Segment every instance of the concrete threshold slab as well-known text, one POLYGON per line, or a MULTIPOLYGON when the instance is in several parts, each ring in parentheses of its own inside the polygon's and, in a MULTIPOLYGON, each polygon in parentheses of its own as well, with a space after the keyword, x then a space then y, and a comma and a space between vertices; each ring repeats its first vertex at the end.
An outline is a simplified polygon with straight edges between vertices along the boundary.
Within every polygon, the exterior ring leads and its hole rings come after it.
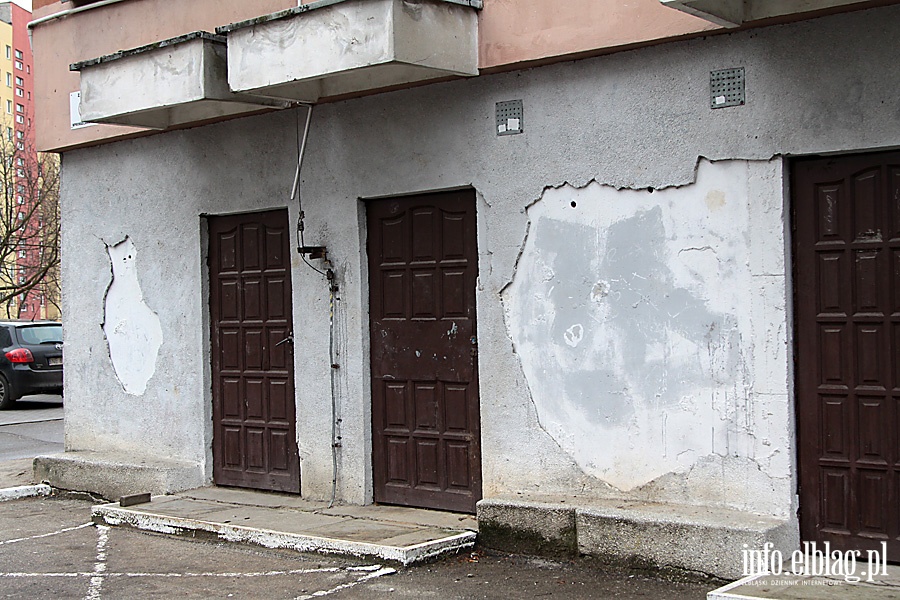
MULTIPOLYGON (((94 506, 91 513, 95 521, 112 526, 127 526, 142 530, 174 535, 209 535, 224 541, 253 544, 265 547, 373 558, 408 565, 475 546, 476 532, 461 527, 449 528, 429 524, 437 519, 430 515, 417 516, 416 510, 379 512, 381 507, 359 507, 366 510, 353 510, 348 507, 328 509, 325 504, 310 502, 297 498, 257 492, 237 492, 227 489, 205 488, 172 495, 153 496, 151 502, 126 508, 113 504, 94 506)), ((460 515, 452 515, 443 521, 460 520, 460 515)))
POLYGON ((830 600, 834 599, 851 600, 897 600, 900 596, 900 566, 888 565, 886 575, 882 573, 877 577, 869 578, 861 572, 855 573, 860 581, 848 580, 843 576, 781 575, 764 574, 748 576, 708 593, 707 600, 830 600))

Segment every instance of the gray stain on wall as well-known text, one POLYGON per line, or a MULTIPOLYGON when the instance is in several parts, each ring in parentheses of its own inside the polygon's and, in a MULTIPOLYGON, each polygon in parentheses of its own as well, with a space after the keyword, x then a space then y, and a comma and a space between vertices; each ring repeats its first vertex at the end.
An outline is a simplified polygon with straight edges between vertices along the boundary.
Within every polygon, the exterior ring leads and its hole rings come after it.
POLYGON ((589 226, 547 218, 539 219, 534 231, 534 247, 547 263, 547 284, 553 315, 534 315, 535 328, 523 335, 538 346, 548 342, 571 355, 574 368, 563 374, 565 396, 588 421, 617 425, 626 422, 634 413, 634 403, 641 400, 663 406, 674 404, 694 387, 707 385, 711 376, 734 373, 740 359, 739 339, 733 317, 711 312, 702 299, 675 284, 673 271, 668 267, 661 207, 656 207, 612 224, 606 233, 605 254, 599 257, 599 269, 595 271, 589 258, 598 252, 598 237, 604 234, 589 226), (688 363, 669 364, 669 350, 681 337, 709 355, 688 363), (616 354, 628 377, 623 378, 621 370, 595 360, 599 344, 611 338, 617 340, 609 351, 616 354), (704 363, 713 367, 704 373, 704 363))

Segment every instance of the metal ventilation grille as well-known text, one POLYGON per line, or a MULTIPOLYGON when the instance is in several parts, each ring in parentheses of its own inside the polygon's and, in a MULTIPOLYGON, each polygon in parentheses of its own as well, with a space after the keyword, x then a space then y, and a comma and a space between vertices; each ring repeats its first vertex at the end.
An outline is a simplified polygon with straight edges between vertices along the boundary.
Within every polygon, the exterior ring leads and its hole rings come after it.
POLYGON ((745 104, 745 81, 744 68, 734 68, 725 70, 713 71, 710 74, 710 107, 714 109, 743 105, 745 104))
POLYGON ((497 135, 512 135, 524 132, 523 121, 523 100, 511 100, 513 101, 496 102, 496 117, 497 135))

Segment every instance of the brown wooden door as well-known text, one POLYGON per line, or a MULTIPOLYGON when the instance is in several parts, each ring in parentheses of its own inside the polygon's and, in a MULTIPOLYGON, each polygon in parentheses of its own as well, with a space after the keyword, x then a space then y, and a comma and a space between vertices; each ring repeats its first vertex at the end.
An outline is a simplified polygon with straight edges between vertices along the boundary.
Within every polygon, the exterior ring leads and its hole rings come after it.
POLYGON ((900 437, 900 245, 900 153, 881 153, 797 161, 793 168, 797 329, 797 365, 801 535, 804 540, 826 542, 836 549, 880 550, 882 540, 887 543, 889 560, 900 561, 900 437))
POLYGON ((287 210, 208 218, 214 431, 213 436, 214 479, 216 484, 298 493, 300 484, 295 414, 292 331, 289 228, 287 210))
POLYGON ((481 495, 480 437, 475 296, 477 272, 476 217, 473 191, 459 191, 369 202, 368 209, 368 249, 370 273, 370 300, 375 502, 472 512, 481 495))

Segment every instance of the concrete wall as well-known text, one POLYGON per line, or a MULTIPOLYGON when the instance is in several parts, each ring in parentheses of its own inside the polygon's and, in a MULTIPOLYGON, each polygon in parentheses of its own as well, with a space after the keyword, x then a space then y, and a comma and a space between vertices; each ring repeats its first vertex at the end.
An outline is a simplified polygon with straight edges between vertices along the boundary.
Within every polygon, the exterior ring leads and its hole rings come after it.
MULTIPOLYGON (((302 181, 307 244, 327 244, 342 289, 338 312, 339 414, 342 420, 338 497, 356 503, 371 501, 371 465, 364 198, 473 185, 478 192, 480 275, 477 287, 484 496, 571 494, 636 498, 737 508, 782 517, 794 514, 794 464, 786 172, 781 155, 883 148, 900 145, 900 102, 892 87, 900 72, 892 24, 900 18, 900 8, 885 8, 476 79, 441 84, 316 107, 302 181), (747 105, 710 111, 709 71, 740 66, 747 70, 747 105), (523 99, 525 134, 497 137, 494 119, 495 101, 523 99)), ((286 206, 293 174, 299 111, 273 114, 70 152, 63 159, 64 312, 67 321, 67 446, 200 461, 209 473, 210 407, 201 215, 286 206), (104 295, 112 277, 106 248, 128 236, 137 251, 136 271, 145 304, 158 315, 163 337, 155 370, 142 397, 128 394, 116 379, 103 329, 104 295)), ((327 287, 323 279, 294 258, 297 407, 303 493, 319 498, 329 495, 331 478, 327 287)))

